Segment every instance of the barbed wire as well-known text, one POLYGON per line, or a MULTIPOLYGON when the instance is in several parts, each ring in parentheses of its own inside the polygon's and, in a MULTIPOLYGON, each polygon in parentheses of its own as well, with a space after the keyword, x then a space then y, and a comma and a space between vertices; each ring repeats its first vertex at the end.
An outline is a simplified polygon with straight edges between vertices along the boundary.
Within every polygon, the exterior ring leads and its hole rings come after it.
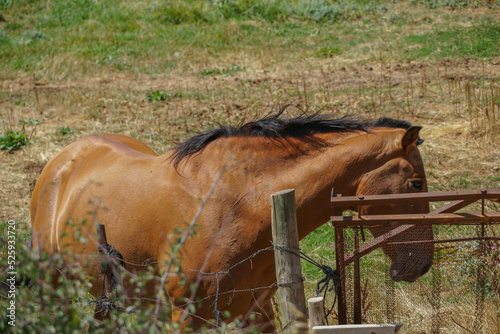
MULTIPOLYGON (((220 298, 229 295, 233 298, 240 293, 257 292, 277 288, 282 285, 275 282, 265 286, 255 287, 244 289, 239 289, 221 290, 221 280, 230 277, 233 270, 262 253, 277 249, 284 251, 289 251, 278 245, 273 245, 268 247, 261 249, 234 264, 230 267, 221 271, 211 272, 189 268, 182 268, 188 278, 196 275, 200 275, 213 280, 207 289, 213 289, 214 293, 197 300, 190 300, 182 304, 178 304, 174 305, 168 302, 160 301, 154 298, 135 297, 121 296, 121 299, 107 300, 102 298, 98 298, 87 303, 85 307, 94 306, 105 314, 111 312, 134 312, 132 308, 128 308, 118 304, 114 307, 113 302, 124 301, 159 302, 162 306, 174 310, 188 310, 192 303, 211 301, 211 308, 214 316, 213 320, 206 319, 190 311, 186 311, 189 316, 214 325, 215 328, 221 328, 224 318, 223 308, 221 307, 220 298)), ((472 326, 478 329, 483 325, 482 312, 484 306, 483 295, 479 295, 475 311, 480 313, 477 320, 473 325, 459 324, 465 328, 472 326)), ((497 252, 498 248, 498 243, 488 244, 485 249, 491 252, 497 252)), ((321 279, 317 284, 316 290, 323 293, 332 289, 328 287, 324 288, 320 285, 321 279)), ((309 262, 306 258, 316 262, 301 251, 292 251, 297 253, 300 258, 309 262)), ((485 266, 486 262, 482 262, 483 266, 478 268, 477 275, 486 270, 485 266)), ((475 283, 478 287, 479 292, 483 294, 486 290, 481 284, 475 283)), ((152 261, 149 259, 142 263, 146 262, 150 265, 157 263, 166 263, 163 261, 152 261)), ((446 321, 446 317, 439 320, 435 327, 439 329, 442 325, 442 321, 446 321)), ((472 248, 479 247, 479 242, 474 242, 472 248)), ((128 271, 123 271, 127 275, 136 275, 128 271)), ((146 278, 156 280, 155 276, 151 275, 146 278)), ((83 301, 75 299, 73 301, 79 304, 83 301)), ((450 321, 457 322, 455 319, 448 317, 450 321)), ((173 272, 172 276, 180 276, 173 272)), ((294 282, 283 283, 285 284, 296 283, 294 282)), ((439 265, 435 268, 439 271, 439 265)), ((127 264, 132 262, 125 261, 127 264)))
MULTIPOLYGON (((231 278, 231 271, 243 264, 251 260, 262 253, 276 249, 288 252, 297 256, 301 259, 306 261, 318 267, 325 273, 325 277, 320 280, 317 284, 316 295, 323 295, 326 299, 326 293, 332 290, 328 288, 331 281, 335 287, 335 299, 330 309, 324 309, 325 320, 332 312, 337 299, 336 292, 336 288, 339 283, 339 275, 331 267, 320 264, 301 251, 298 253, 283 246, 272 243, 272 246, 261 249, 257 251, 226 269, 214 272, 206 272, 200 269, 184 268, 180 269, 183 271, 193 272, 195 274, 184 276, 187 278, 201 275, 207 277, 213 277, 213 282, 205 289, 209 290, 215 285, 215 293, 209 295, 205 297, 194 300, 190 300, 183 304, 174 305, 160 302, 160 304, 170 307, 174 310, 187 310, 191 304, 212 300, 212 306, 215 322, 214 326, 218 329, 223 320, 221 316, 224 313, 219 308, 219 297, 227 295, 232 295, 229 299, 229 306, 235 295, 241 293, 255 292, 277 288, 303 281, 303 278, 294 281, 281 283, 274 282, 269 285, 265 286, 243 289, 235 289, 224 291, 220 291, 220 282, 222 278, 231 278)), ((118 310, 118 307, 109 301, 109 297, 104 293, 105 287, 104 283, 105 277, 105 271, 103 271, 103 293, 101 297, 90 301, 86 306, 96 305, 96 310, 102 309, 105 317, 108 311, 118 310)), ((128 300, 134 300, 149 301, 159 303, 158 299, 154 298, 132 298, 125 298, 128 300)), ((189 315, 199 317, 192 312, 188 312, 189 315)), ((125 263, 130 264, 130 262, 122 261, 125 263)), ((155 263, 151 261, 148 265, 155 263)), ((159 264, 165 262, 155 262, 159 264)))
POLYGON ((322 265, 317 262, 303 252, 301 251, 297 252, 281 245, 273 243, 273 247, 282 251, 284 251, 299 257, 301 259, 306 261, 322 270, 325 275, 317 284, 316 291, 316 296, 321 296, 323 293, 323 300, 326 300, 326 293, 331 290, 330 286, 330 282, 334 283, 335 297, 332 306, 328 309, 324 308, 324 317, 328 325, 328 317, 332 312, 336 303, 337 299, 337 288, 340 283, 340 276, 337 271, 326 265, 322 265))
MULTIPOLYGON (((169 307, 173 310, 186 310, 194 303, 200 303, 211 299, 211 304, 215 321, 215 327, 218 328, 223 321, 222 317, 223 313, 219 303, 220 297, 224 296, 231 295, 229 305, 236 295, 242 293, 251 293, 278 288, 287 285, 303 281, 303 278, 296 281, 281 283, 274 282, 266 286, 257 287, 242 289, 234 289, 223 291, 220 290, 220 283, 222 279, 231 278, 231 273, 234 269, 251 260, 262 253, 277 249, 285 250, 283 246, 273 244, 270 246, 259 250, 247 257, 237 262, 226 269, 214 272, 206 272, 200 269, 184 268, 181 269, 184 273, 192 271, 193 275, 186 275, 185 278, 201 275, 207 277, 213 277, 213 282, 208 286, 207 291, 215 285, 215 292, 205 297, 194 300, 190 300, 183 304, 178 304, 174 305, 170 303, 161 301, 156 298, 133 297, 123 296, 121 300, 125 302, 136 300, 159 303, 164 306, 169 307)), ((113 246, 109 245, 105 251, 97 251, 97 257, 101 263, 101 272, 103 276, 102 289, 102 293, 100 297, 89 301, 84 305, 84 309, 95 305, 94 315, 101 312, 104 318, 111 312, 126 308, 118 304, 121 298, 109 296, 106 290, 105 279, 107 267, 112 260, 109 258, 115 258, 117 263, 124 265, 120 272, 133 277, 138 276, 126 269, 125 264, 140 267, 145 267, 157 264, 165 264, 165 261, 150 261, 153 259, 148 259, 139 264, 128 261, 121 256, 120 254, 113 246)), ((324 270, 328 266, 322 266, 303 253, 302 258, 324 270)), ((188 312, 189 316, 208 322, 210 319, 205 319, 192 312, 188 312)), ((325 292, 329 289, 319 285, 326 279, 322 279, 318 284, 317 291, 325 292)), ((83 256, 74 255, 79 258, 87 258, 89 257, 83 256)), ((157 276, 152 276, 148 278, 156 280, 157 276)), ((180 276, 173 272, 172 276, 180 276)), ((71 302, 81 302, 76 299, 71 302)), ((330 282, 329 278, 326 283, 330 282)))

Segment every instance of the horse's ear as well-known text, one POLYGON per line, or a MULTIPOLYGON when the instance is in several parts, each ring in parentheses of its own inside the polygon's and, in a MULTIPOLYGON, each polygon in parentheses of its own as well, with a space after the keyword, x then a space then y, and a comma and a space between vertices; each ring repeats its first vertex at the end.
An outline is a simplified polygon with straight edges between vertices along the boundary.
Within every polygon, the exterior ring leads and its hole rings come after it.
POLYGON ((408 128, 402 140, 402 146, 405 151, 411 144, 416 143, 417 145, 421 143, 422 141, 419 137, 419 131, 423 128, 419 126, 410 126, 412 127, 408 128))

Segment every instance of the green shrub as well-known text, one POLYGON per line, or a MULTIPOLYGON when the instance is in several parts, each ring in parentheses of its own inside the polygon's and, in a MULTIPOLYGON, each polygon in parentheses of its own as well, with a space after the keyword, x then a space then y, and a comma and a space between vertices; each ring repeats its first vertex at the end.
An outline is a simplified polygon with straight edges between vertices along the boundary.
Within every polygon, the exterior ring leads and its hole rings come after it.
POLYGON ((62 135, 60 136, 70 135, 74 133, 74 130, 67 126, 63 126, 57 129, 57 134, 62 135))
POLYGON ((31 119, 27 120, 19 120, 19 123, 23 125, 21 131, 15 131, 11 129, 6 130, 3 134, 0 134, 0 150, 7 150, 10 152, 16 151, 29 144, 34 137, 36 129, 36 125, 38 124, 38 120, 31 119), (26 132, 26 126, 33 126, 32 130, 28 135, 26 132))
POLYGON ((0 150, 7 150, 10 152, 20 149, 28 144, 28 138, 24 132, 19 132, 10 130, 5 133, 0 135, 0 150))
MULTIPOLYGON (((91 279, 83 269, 91 261, 100 261, 106 259, 95 249, 95 255, 83 258, 68 251, 63 251, 52 255, 36 249, 32 250, 23 245, 30 236, 20 232, 16 226, 14 240, 8 226, 12 225, 11 221, 0 223, 0 258, 4 259, 13 252, 16 259, 8 263, 9 267, 0 272, 0 282, 5 282, 0 292, 4 297, 0 298, 0 309, 5 310, 14 302, 15 306, 15 327, 10 323, 11 319, 4 317, 0 323, 0 333, 116 333, 174 333, 188 332, 191 328, 184 328, 181 332, 181 324, 171 320, 172 309, 167 296, 160 296, 159 303, 155 300, 160 294, 152 296, 141 295, 148 285, 160 282, 158 262, 138 264, 144 269, 136 273, 124 271, 121 278, 130 278, 128 288, 132 289, 134 295, 127 295, 118 289, 113 291, 107 296, 99 295, 97 299, 89 294, 91 279), (115 304, 116 308, 109 311, 109 316, 100 322, 94 319, 95 306, 107 301, 115 304), (13 277, 17 286, 11 289, 13 277)), ((176 255, 182 249, 183 241, 197 235, 196 230, 177 229, 168 237, 171 244, 171 261, 164 266, 169 274, 166 278, 176 276, 181 278, 180 285, 184 282, 179 260, 176 255)), ((73 235, 78 242, 92 242, 77 229, 73 235)), ((197 303, 186 300, 187 309, 191 312, 195 311, 197 303)), ((224 332, 228 325, 222 321, 218 321, 218 329, 224 332)), ((229 317, 228 312, 222 312, 221 317, 229 317)), ((203 327, 201 332, 214 332, 203 327)), ((235 322, 236 327, 241 326, 241 322, 235 322)), ((84 221, 81 225, 86 225, 89 221, 84 221)))
POLYGON ((178 96, 174 93, 168 93, 163 90, 159 91, 152 91, 147 95, 147 99, 152 102, 166 101, 171 100, 175 97, 178 96))
POLYGON ((211 75, 209 76, 216 75, 231 75, 239 71, 244 71, 249 67, 245 66, 234 65, 230 67, 223 69, 216 68, 210 69, 205 69, 200 72, 201 75, 211 75))

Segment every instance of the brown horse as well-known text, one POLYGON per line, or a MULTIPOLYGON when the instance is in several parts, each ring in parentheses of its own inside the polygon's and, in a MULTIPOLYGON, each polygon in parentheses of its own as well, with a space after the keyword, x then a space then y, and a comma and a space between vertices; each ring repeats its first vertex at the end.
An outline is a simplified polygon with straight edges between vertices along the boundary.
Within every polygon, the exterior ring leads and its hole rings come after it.
MULTIPOLYGON (((174 305, 179 306, 178 318, 182 316, 186 300, 201 299, 187 321, 197 327, 226 309, 233 318, 255 312, 260 314, 255 320, 272 330, 273 313, 270 300, 277 287, 273 252, 254 253, 270 247, 271 237, 270 194, 286 189, 295 188, 299 239, 303 238, 328 220, 332 212, 329 203, 331 188, 344 195, 420 192, 428 190, 421 156, 417 148, 419 127, 413 127, 407 122, 383 118, 371 123, 351 118, 335 119, 328 115, 312 115, 285 119, 279 114, 245 124, 239 128, 223 127, 192 137, 164 155, 159 155, 138 140, 119 134, 96 135, 81 139, 66 147, 47 164, 37 183, 32 196, 31 211, 34 244, 51 254, 68 249, 93 260, 85 268, 94 281, 91 293, 96 296, 101 294, 102 280, 94 242, 82 242, 77 236, 86 236, 95 241, 95 227, 83 221, 97 221, 105 225, 109 243, 122 253, 130 271, 143 270, 142 262, 149 261, 160 263, 159 272, 167 267, 172 249, 171 235, 178 229, 184 229, 191 222, 196 222, 196 236, 183 240, 184 244, 178 255, 182 272, 168 276, 164 291, 174 305), (194 284, 196 288, 194 294, 189 288, 194 284), (178 284, 181 279, 187 280, 185 284, 178 284)), ((413 281, 428 271, 432 263, 433 245, 425 246, 395 246, 391 251, 384 249, 392 260, 391 275, 394 280, 413 281)), ((383 208, 386 213, 428 213, 428 206, 419 204, 383 208)), ((433 239, 432 227, 418 227, 406 236, 406 240, 433 239)), ((372 228, 374 236, 386 232, 390 226, 372 228)), ((368 206, 366 213, 378 213, 368 206)), ((155 291, 146 291, 154 298, 155 291)))

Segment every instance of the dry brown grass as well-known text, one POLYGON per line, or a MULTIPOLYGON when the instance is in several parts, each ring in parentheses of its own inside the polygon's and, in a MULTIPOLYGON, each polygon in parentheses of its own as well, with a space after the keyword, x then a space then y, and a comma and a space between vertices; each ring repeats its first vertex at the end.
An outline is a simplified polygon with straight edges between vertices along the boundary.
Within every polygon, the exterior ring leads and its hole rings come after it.
MULTIPOLYGON (((2 207, 0 219, 14 218, 24 222, 29 220, 29 185, 36 177, 36 171, 25 172, 26 167, 45 162, 69 142, 93 133, 116 132, 137 136, 161 153, 172 147, 175 142, 186 138, 197 131, 213 126, 215 122, 236 124, 244 119, 249 120, 264 115, 280 104, 294 103, 304 110, 316 110, 374 118, 381 116, 401 118, 423 126, 422 136, 427 141, 422 147, 432 188, 441 189, 453 182, 453 178, 467 171, 474 171, 474 175, 483 178, 498 176, 500 164, 500 111, 497 103, 500 96, 500 66, 497 61, 485 62, 472 61, 456 62, 446 61, 436 64, 381 62, 359 66, 353 64, 342 66, 330 60, 309 59, 292 68, 286 64, 266 66, 264 61, 232 76, 168 75, 157 75, 105 73, 96 77, 86 77, 80 80, 46 80, 43 75, 27 76, 0 82, 0 90, 7 92, 0 101, 0 117, 7 122, 4 127, 18 127, 17 120, 31 118, 40 120, 32 146, 13 154, 1 153, 2 167, 2 207), (180 97, 151 104, 146 98, 149 92, 158 90, 177 93, 180 97), (75 130, 75 135, 62 137, 55 133, 63 124, 75 130), (158 139, 146 138, 153 133, 157 135, 158 139)), ((210 63, 202 68, 214 68, 231 60, 220 59, 218 63, 210 63)), ((500 187, 497 183, 484 186, 500 187)))
MULTIPOLYGON (((438 63, 396 62, 388 60, 382 55, 378 61, 366 62, 359 58, 354 61, 346 54, 344 59, 312 59, 276 64, 267 52, 242 61, 244 53, 227 55, 217 59, 199 56, 193 59, 188 48, 185 55, 191 59, 189 65, 196 74, 187 74, 177 71, 162 75, 105 72, 99 75, 87 76, 83 74, 77 79, 65 79, 64 73, 42 72, 0 82, 0 118, 7 122, 2 126, 18 128, 18 120, 31 118, 40 120, 32 145, 12 154, 0 152, 2 186, 0 192, 0 221, 11 219, 27 223, 23 228, 29 229, 29 204, 32 187, 45 163, 67 144, 90 134, 112 132, 136 136, 162 154, 176 143, 219 122, 233 124, 263 116, 280 105, 294 103, 304 110, 372 118, 386 116, 404 119, 423 127, 422 136, 426 141, 421 147, 426 165, 431 190, 440 190, 487 187, 500 189, 500 106, 494 102, 500 98, 500 59, 488 61, 443 61, 438 63), (249 69, 230 76, 202 76, 196 73, 207 68, 225 67, 232 63, 249 63, 249 69), (160 90, 179 94, 168 101, 150 102, 146 96, 151 92, 160 90), (62 125, 75 130, 75 134, 63 136, 56 133, 62 125)), ((412 333, 429 328, 429 303, 424 297, 416 298, 415 292, 401 287, 397 290, 400 321, 409 324, 403 332, 412 333)), ((443 306, 443 312, 451 312, 469 327, 471 320, 470 297, 460 305, 443 306)), ((368 321, 383 322, 383 306, 374 304, 370 311, 374 314, 368 321)), ((493 313, 487 315, 489 328, 499 328, 498 319, 493 313)), ((447 323, 445 333, 462 333, 455 324, 447 323)), ((487 309, 496 311, 499 305, 491 304, 487 309)), ((315 290, 310 281, 307 290, 315 290)), ((377 292, 369 298, 378 299, 377 292)))

